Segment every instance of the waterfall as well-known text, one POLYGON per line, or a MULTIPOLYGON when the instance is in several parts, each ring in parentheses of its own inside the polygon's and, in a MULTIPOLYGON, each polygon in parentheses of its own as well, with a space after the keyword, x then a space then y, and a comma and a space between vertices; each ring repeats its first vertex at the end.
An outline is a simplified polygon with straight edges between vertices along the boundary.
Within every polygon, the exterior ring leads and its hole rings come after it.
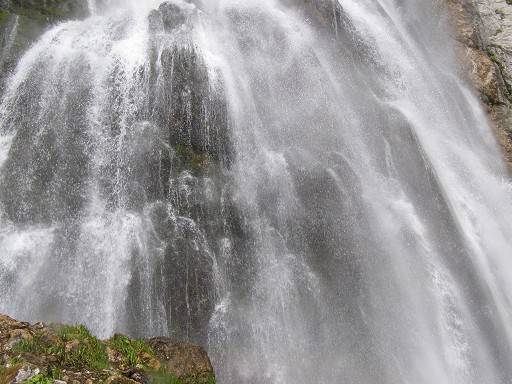
POLYGON ((459 73, 449 30, 431 1, 416 0, 89 0, 90 17, 53 26, 26 52, 7 81, 0 103, 0 312, 24 319, 86 324, 96 334, 105 338, 117 331, 140 337, 166 335, 193 340, 207 347, 221 383, 325 384, 330 383, 498 384, 512 381, 512 194, 509 175, 480 103, 459 73))

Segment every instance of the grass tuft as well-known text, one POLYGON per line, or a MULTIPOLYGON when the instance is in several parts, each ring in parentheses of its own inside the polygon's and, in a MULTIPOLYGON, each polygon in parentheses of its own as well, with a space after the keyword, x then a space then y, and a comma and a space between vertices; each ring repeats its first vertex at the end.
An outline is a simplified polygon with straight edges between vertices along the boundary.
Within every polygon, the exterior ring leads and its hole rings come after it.
POLYGON ((148 354, 153 356, 154 354, 151 348, 145 341, 141 340, 135 340, 131 339, 124 335, 116 334, 108 341, 109 345, 123 356, 125 364, 130 367, 134 367, 138 365, 143 363, 142 354, 148 354))
POLYGON ((65 364, 77 368, 86 368, 92 370, 100 370, 109 368, 109 364, 105 346, 102 342, 92 335, 86 327, 81 324, 76 326, 61 326, 56 329, 57 333, 64 343, 63 345, 51 347, 51 353, 61 358, 65 364), (65 347, 65 343, 77 341, 77 346, 66 352, 65 347))

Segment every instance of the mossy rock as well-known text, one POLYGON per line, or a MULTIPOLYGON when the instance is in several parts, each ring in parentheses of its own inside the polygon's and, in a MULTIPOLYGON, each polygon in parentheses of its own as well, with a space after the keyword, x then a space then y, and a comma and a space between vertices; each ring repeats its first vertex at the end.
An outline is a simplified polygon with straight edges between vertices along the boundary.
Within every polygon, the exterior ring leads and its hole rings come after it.
POLYGON ((119 333, 107 340, 101 340, 92 335, 84 326, 55 325, 51 326, 40 323, 34 325, 18 322, 8 317, 0 315, 0 352, 4 357, 4 361, 0 365, 0 384, 10 383, 20 370, 30 368, 33 375, 28 379, 31 384, 49 384, 58 379, 69 382, 92 383, 100 382, 121 383, 151 382, 158 383, 191 384, 215 384, 214 372, 206 352, 199 346, 162 337, 147 340, 133 339, 119 333))
POLYGON ((5 80, 5 76, 12 72, 21 55, 49 28, 56 23, 69 19, 85 17, 88 13, 87 2, 82 0, 11 0, 9 1, 0 2, 0 51, 2 55, 2 60, 0 63, 0 80, 5 80))

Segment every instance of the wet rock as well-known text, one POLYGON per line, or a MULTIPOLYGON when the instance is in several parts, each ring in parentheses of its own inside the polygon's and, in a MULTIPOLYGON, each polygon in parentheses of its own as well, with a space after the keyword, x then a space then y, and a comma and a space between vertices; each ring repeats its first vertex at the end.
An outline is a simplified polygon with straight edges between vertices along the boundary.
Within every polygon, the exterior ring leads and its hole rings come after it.
POLYGON ((76 0, 8 0, 0 2, 0 92, 6 75, 13 70, 19 57, 29 48, 31 44, 39 38, 50 26, 58 22, 72 18, 80 18, 88 15, 88 7, 86 1, 76 0))
POLYGON ((165 337, 158 337, 149 340, 149 344, 153 349, 158 358, 164 362, 163 366, 166 372, 170 373, 179 378, 185 379, 194 376, 202 376, 213 375, 213 368, 210 360, 205 350, 198 346, 185 342, 181 342, 165 337))
POLYGON ((157 10, 152 10, 149 15, 148 17, 149 27, 150 31, 154 33, 156 32, 160 32, 164 30, 164 28, 161 11, 157 10))
POLYGON ((466 56, 469 66, 468 71, 471 80, 479 92, 482 96, 483 101, 489 104, 498 104, 506 102, 506 96, 503 94, 504 86, 499 70, 495 63, 490 59, 488 55, 478 49, 472 48, 468 48, 466 52, 466 56))
POLYGON ((163 28, 164 26, 165 31, 169 32, 173 30, 182 26, 186 21, 186 16, 182 9, 178 6, 169 2, 160 4, 159 11, 161 15, 162 22, 163 28))
POLYGON ((512 122, 510 118, 512 110, 512 7, 507 0, 440 0, 441 4, 448 10, 449 18, 454 31, 454 38, 459 44, 459 55, 469 78, 480 95, 483 102, 487 105, 489 115, 495 126, 497 136, 509 165, 512 167, 512 122))

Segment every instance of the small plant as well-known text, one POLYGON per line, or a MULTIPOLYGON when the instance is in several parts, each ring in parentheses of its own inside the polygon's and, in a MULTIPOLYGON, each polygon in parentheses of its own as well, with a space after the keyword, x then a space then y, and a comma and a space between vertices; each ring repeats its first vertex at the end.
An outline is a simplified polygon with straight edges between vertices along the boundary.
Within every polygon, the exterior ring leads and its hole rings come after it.
POLYGON ((24 361, 21 357, 17 356, 15 356, 10 358, 9 357, 8 364, 10 366, 15 366, 23 362, 24 361))
POLYGON ((151 383, 154 384, 216 384, 216 380, 214 375, 201 375, 194 377, 188 377, 182 380, 173 375, 161 370, 151 373, 151 383))
POLYGON ((130 367, 134 367, 139 364, 142 364, 143 362, 141 358, 143 354, 153 355, 153 352, 151 348, 147 343, 142 340, 133 340, 124 335, 116 334, 108 341, 109 345, 114 349, 121 353, 124 359, 124 363, 130 367))
POLYGON ((13 353, 32 353, 36 354, 45 353, 47 348, 41 341, 41 335, 36 334, 31 340, 22 340, 14 345, 12 349, 13 353))
POLYGON ((216 384, 216 380, 214 375, 209 375, 205 376, 202 376, 198 377, 191 381, 191 384, 216 384))
POLYGON ((175 376, 163 371, 156 371, 151 374, 151 383, 154 384, 183 384, 182 381, 175 377, 175 376))
POLYGON ((38 374, 25 382, 25 384, 53 384, 54 380, 42 374, 38 374))
POLYGON ((64 343, 73 342, 77 342, 76 346, 67 351, 65 345, 55 346, 51 347, 49 352, 61 358, 65 364, 78 368, 87 368, 93 370, 101 370, 109 367, 108 359, 105 345, 90 333, 85 326, 81 325, 75 326, 60 326, 56 331, 64 343))
POLYGON ((60 380, 63 376, 62 370, 59 368, 50 366, 47 371, 47 376, 52 379, 55 380, 60 380))
POLYGON ((71 326, 67 325, 63 325, 57 327, 56 331, 60 338, 65 342, 73 340, 83 341, 95 339, 97 340, 89 331, 85 326, 81 325, 71 326))

